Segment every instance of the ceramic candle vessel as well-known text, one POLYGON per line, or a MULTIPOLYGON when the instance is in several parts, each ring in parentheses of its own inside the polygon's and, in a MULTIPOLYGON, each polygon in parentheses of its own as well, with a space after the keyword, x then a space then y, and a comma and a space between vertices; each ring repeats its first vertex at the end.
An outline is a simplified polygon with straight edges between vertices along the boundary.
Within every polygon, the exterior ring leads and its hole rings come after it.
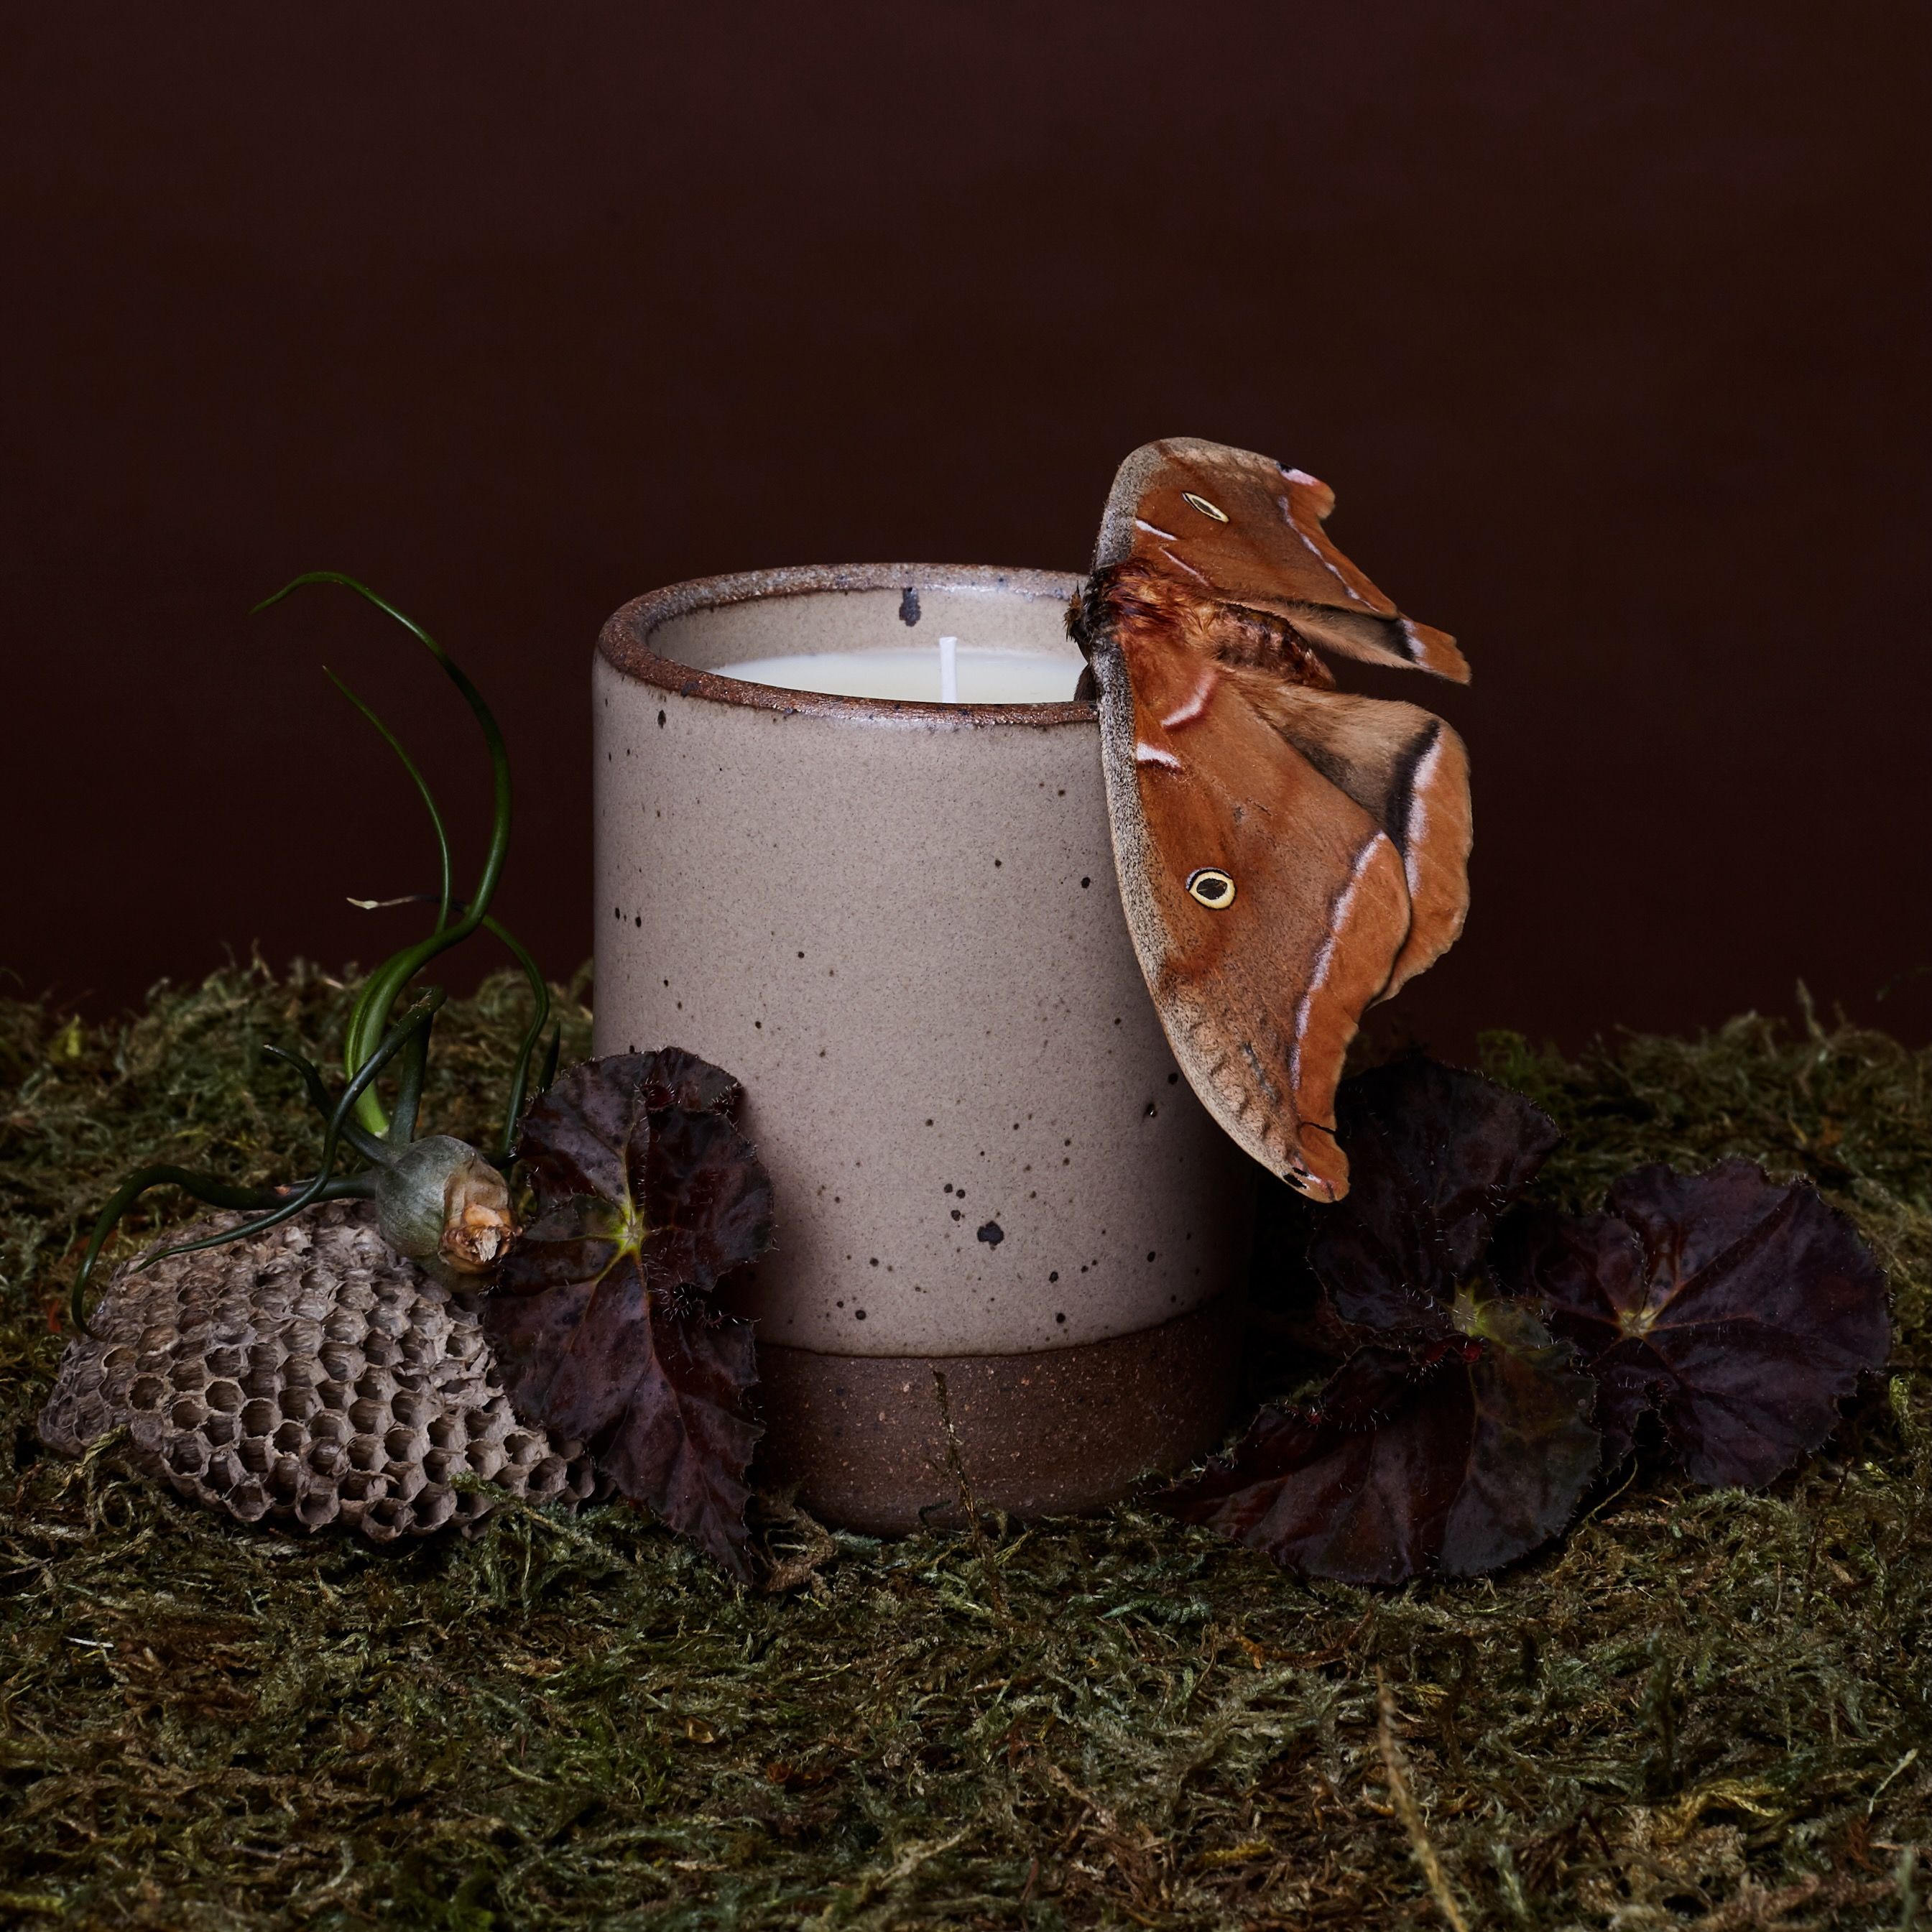
POLYGON ((628 604, 604 627, 594 666, 597 1052, 681 1046, 729 1070, 745 1086, 744 1122, 775 1181, 778 1246, 737 1292, 736 1311, 756 1320, 765 1435, 757 1471, 828 1520, 877 1532, 904 1528, 956 1506, 963 1478, 981 1503, 1028 1515, 1089 1508, 1214 1444, 1232 1406, 1254 1172, 1180 1081, 1142 981, 1117 893, 1093 704, 956 705, 805 694, 716 675, 716 665, 805 653, 903 650, 938 640, 1064 659, 1070 691, 1080 662, 1062 627, 1073 575, 967 566, 884 566, 788 569, 682 584, 628 604))

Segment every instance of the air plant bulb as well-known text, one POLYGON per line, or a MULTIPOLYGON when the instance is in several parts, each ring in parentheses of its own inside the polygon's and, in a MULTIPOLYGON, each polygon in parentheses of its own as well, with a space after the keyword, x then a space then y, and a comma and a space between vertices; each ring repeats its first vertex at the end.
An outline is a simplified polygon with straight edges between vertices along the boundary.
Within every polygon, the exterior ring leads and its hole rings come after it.
POLYGON ((450 1136, 430 1136, 410 1144, 376 1174, 375 1195, 381 1235, 394 1252, 434 1267, 438 1264, 460 1275, 477 1276, 492 1272, 515 1232, 508 1186, 502 1175, 472 1146, 450 1136))
MULTIPOLYGON (((436 892, 358 904, 431 902, 436 908, 434 931, 386 958, 367 979, 352 1009, 344 1047, 345 1088, 332 1095, 316 1066, 299 1052, 270 1044, 263 1052, 298 1072, 325 1127, 316 1170, 305 1179, 250 1187, 165 1162, 144 1166, 128 1177, 98 1216, 73 1283, 69 1304, 75 1328, 86 1333, 86 1291, 105 1246, 122 1216, 152 1188, 172 1186, 204 1203, 250 1216, 148 1255, 139 1266, 242 1239, 253 1239, 314 1206, 350 1198, 375 1201, 381 1234, 393 1250, 454 1286, 493 1274, 517 1233, 504 1175, 550 1009, 550 992, 534 958, 488 912, 508 848, 512 800, 507 752, 494 718, 478 690, 431 636, 366 586, 340 573, 320 571, 296 579, 260 609, 306 585, 328 584, 350 589, 395 620, 428 650, 459 691, 479 726, 490 759, 494 801, 488 848, 476 886, 460 905, 453 894, 449 843, 434 797, 395 735, 347 686, 335 682, 396 754, 422 797, 435 837, 440 867, 436 892), (418 987, 400 1017, 396 1011, 429 962, 482 929, 503 942, 523 968, 533 995, 534 1012, 512 1068, 496 1160, 451 1136, 415 1138, 431 1026, 445 995, 439 987, 418 987), (375 1083, 394 1063, 394 1114, 386 1112, 375 1083), (354 1157, 364 1164, 344 1172, 340 1162, 354 1157)), ((553 1031, 538 1091, 555 1071, 560 1033, 553 1031)))

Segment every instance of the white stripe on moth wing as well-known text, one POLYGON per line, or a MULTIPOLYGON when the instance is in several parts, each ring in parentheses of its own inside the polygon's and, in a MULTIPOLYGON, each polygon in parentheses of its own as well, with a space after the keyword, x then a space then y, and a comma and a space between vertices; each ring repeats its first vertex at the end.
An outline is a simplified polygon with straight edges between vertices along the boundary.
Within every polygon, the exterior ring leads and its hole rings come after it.
POLYGON ((1386 832, 1376 832, 1361 851, 1346 884, 1329 902, 1329 928, 1301 998, 1294 1002, 1294 1045, 1288 1053, 1288 1083, 1297 1101, 1302 1096, 1302 1046, 1308 1038, 1308 1012, 1324 986, 1348 912, 1348 906, 1379 842, 1388 844, 1386 832))
POLYGON ((1365 844, 1344 886, 1330 904, 1328 934, 1318 953, 1308 985, 1295 1010, 1294 1043, 1290 1060, 1298 1096, 1301 1046, 1306 1036, 1308 1014, 1313 998, 1323 988, 1337 946, 1342 938, 1353 900, 1370 866, 1381 847, 1392 845, 1386 834, 1378 831, 1365 844))
POLYGON ((1200 582, 1211 586, 1211 580, 1203 573, 1174 555, 1171 550, 1162 548, 1160 554, 1171 564, 1196 578, 1200 582))
POLYGON ((1179 707, 1162 719, 1162 728, 1171 730, 1198 718, 1204 712, 1220 679, 1212 668, 1205 668, 1193 691, 1179 707))
POLYGON ((1442 759, 1444 740, 1439 728, 1433 741, 1412 775, 1410 808, 1404 830, 1404 873, 1412 899, 1419 894, 1420 878, 1419 854, 1427 834, 1430 790, 1442 759))
POLYGON ((1136 763, 1155 765, 1178 771, 1184 769, 1180 760, 1171 752, 1137 740, 1134 748, 1136 763))
POLYGON ((1302 1046, 1308 1038, 1308 1011, 1328 979, 1328 973, 1348 915, 1348 907, 1378 844, 1390 844, 1388 832, 1377 832, 1363 848, 1346 884, 1329 903, 1329 931, 1316 958, 1316 969, 1308 977, 1308 986, 1294 1005, 1294 1044, 1288 1051, 1288 1089, 1298 1106, 1302 1096, 1302 1046))
POLYGON ((1348 597, 1357 602, 1366 601, 1348 580, 1345 574, 1324 553, 1320 545, 1300 524, 1293 514, 1289 498, 1284 494, 1276 499, 1282 518, 1320 564, 1336 580, 1348 597))
POLYGON ((1136 528, 1169 542, 1179 540, 1175 533, 1166 531, 1145 520, 1136 516, 1132 520, 1136 528))
POLYGON ((1400 629, 1409 647, 1409 654, 1412 660, 1420 663, 1425 656, 1425 648, 1418 633, 1417 628, 1412 620, 1404 617, 1400 620, 1400 629))

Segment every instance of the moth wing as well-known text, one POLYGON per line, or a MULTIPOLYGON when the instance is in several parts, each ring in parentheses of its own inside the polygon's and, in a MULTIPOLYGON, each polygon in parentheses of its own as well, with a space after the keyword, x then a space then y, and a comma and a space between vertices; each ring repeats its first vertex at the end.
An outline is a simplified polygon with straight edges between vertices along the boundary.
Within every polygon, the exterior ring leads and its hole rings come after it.
POLYGON ((1401 852, 1412 916, 1408 936, 1380 997, 1386 998, 1442 956, 1460 935, 1469 904, 1468 865, 1473 835, 1467 752, 1460 737, 1445 722, 1417 706, 1288 683, 1262 672, 1240 668, 1228 671, 1252 705, 1327 778, 1370 814, 1401 852))
POLYGON ((1329 541, 1322 525, 1334 505, 1334 492, 1317 478, 1258 454, 1196 439, 1167 438, 1130 454, 1118 472, 1102 520, 1095 567, 1142 560, 1216 597, 1282 615, 1312 641, 1342 656, 1468 681, 1469 668, 1450 636, 1403 616, 1393 602, 1329 541))
POLYGON ((1154 645, 1126 639, 1095 650, 1105 770, 1118 877, 1136 952, 1169 1041, 1190 1082, 1228 1135, 1271 1171, 1320 1199, 1346 1194, 1348 1163, 1334 1138, 1334 1098, 1346 1049, 1365 1008, 1382 994, 1403 950, 1412 922, 1401 853, 1373 814, 1325 777, 1300 748, 1268 723, 1210 658, 1172 642, 1154 645), (1224 871, 1234 882, 1232 898, 1220 909, 1203 904, 1188 891, 1188 880, 1204 867, 1224 871))

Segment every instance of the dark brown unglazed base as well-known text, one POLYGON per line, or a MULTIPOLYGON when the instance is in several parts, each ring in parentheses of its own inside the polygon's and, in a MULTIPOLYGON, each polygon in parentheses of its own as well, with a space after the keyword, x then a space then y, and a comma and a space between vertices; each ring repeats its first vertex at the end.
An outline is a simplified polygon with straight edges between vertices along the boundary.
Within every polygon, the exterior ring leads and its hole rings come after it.
POLYGON ((1144 1473, 1174 1469, 1209 1450, 1220 1440, 1236 1396, 1241 1330, 1239 1296, 1234 1295, 1154 1328, 1093 1344, 1019 1354, 900 1358, 839 1356, 768 1345, 759 1348, 760 1395, 766 1426, 754 1466, 754 1480, 766 1487, 796 1486, 800 1504, 827 1522, 872 1533, 892 1533, 958 1519, 958 1490, 936 1382, 943 1375, 958 1460, 978 1504, 1023 1516, 1079 1512, 1117 1498, 1144 1473))

